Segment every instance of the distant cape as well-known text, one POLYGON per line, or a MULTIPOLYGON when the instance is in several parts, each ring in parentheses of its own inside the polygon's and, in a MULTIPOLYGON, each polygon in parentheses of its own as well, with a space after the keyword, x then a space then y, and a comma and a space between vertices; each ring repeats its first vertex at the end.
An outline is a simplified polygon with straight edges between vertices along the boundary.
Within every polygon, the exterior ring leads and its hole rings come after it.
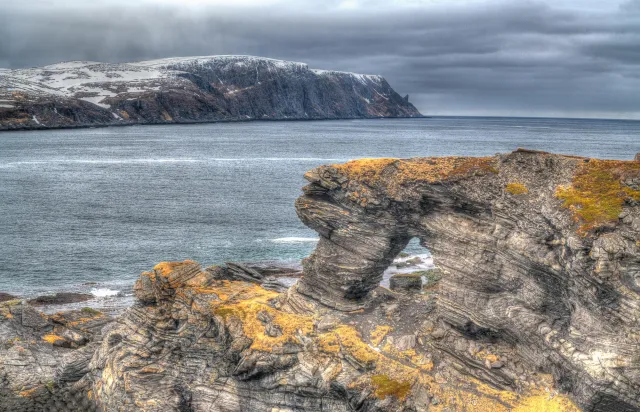
POLYGON ((256 120, 301 120, 412 117, 422 117, 416 108, 393 89, 382 76, 310 69, 307 64, 249 56, 209 56, 176 58, 117 64, 81 61, 66 62, 37 68, 10 70, 0 69, 0 130, 104 126, 114 125, 180 123, 256 120))

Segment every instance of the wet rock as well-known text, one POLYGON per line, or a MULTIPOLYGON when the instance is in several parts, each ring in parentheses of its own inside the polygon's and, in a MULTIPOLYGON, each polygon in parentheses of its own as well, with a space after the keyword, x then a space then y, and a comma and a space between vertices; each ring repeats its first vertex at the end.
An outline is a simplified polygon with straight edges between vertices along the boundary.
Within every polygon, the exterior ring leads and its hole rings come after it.
POLYGON ((15 296, 7 293, 1 292, 0 293, 0 303, 3 302, 19 299, 15 296))
POLYGON ((53 295, 40 296, 33 299, 28 300, 28 304, 32 306, 37 306, 54 305, 76 303, 87 301, 95 297, 90 294, 80 293, 64 292, 60 292, 53 295))
POLYGON ((243 280, 252 282, 261 281, 264 276, 257 271, 249 267, 239 263, 230 262, 226 262, 228 276, 232 279, 237 280, 243 280))

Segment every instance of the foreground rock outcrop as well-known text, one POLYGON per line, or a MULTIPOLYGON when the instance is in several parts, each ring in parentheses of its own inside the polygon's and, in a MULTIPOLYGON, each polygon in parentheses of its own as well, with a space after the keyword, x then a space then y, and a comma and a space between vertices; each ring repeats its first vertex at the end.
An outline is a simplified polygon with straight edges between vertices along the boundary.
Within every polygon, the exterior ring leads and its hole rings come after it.
POLYGON ((488 158, 375 159, 322 167, 306 174, 310 184, 295 205, 302 220, 322 235, 315 252, 303 262, 305 276, 285 291, 274 273, 239 264, 204 269, 195 262, 164 262, 141 274, 134 288, 138 303, 115 320, 103 319, 100 331, 76 326, 97 319, 65 321, 70 315, 43 316, 28 306, 13 302, 0 304, 0 410, 226 411, 639 411, 638 298, 640 162, 603 161, 525 151, 488 158), (395 291, 378 287, 384 269, 413 236, 430 249, 440 269, 413 275, 429 279, 421 292, 401 281, 395 291))
POLYGON ((247 56, 211 56, 207 57, 176 58, 132 63, 113 64, 94 62, 66 62, 38 68, 11 70, 0 69, 0 130, 140 124, 208 122, 215 121, 307 119, 330 119, 392 117, 421 117, 415 107, 394 91, 382 76, 309 69, 307 64, 247 56))
MULTIPOLYGON (((321 167, 305 175, 311 183, 296 204, 299 217, 322 236, 317 248, 304 264, 304 276, 296 290, 328 306, 342 310, 355 310, 367 306, 384 270, 411 238, 416 237, 432 252, 435 263, 445 272, 438 298, 438 320, 467 336, 471 341, 503 342, 513 346, 518 354, 537 369, 553 375, 561 390, 571 394, 586 410, 638 410, 640 403, 640 161, 606 161, 520 150, 510 154, 486 158, 365 159, 341 165, 321 167)), ((467 364, 466 347, 440 347, 467 364)), ((514 386, 516 379, 504 376, 499 379, 505 386, 514 386)))

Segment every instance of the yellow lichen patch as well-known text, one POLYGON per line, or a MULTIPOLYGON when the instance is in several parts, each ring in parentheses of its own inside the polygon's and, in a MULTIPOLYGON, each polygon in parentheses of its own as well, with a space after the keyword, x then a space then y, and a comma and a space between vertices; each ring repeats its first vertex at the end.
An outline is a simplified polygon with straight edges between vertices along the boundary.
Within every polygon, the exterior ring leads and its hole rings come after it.
POLYGON ((268 304, 270 300, 279 295, 275 292, 266 290, 256 285, 250 285, 243 282, 226 282, 226 290, 234 287, 233 283, 239 283, 243 285, 243 290, 235 291, 230 290, 224 291, 225 287, 218 295, 221 301, 212 302, 213 313, 226 319, 234 317, 241 321, 244 334, 253 341, 250 349, 270 352, 276 347, 281 347, 286 343, 300 343, 297 334, 310 335, 314 330, 314 322, 312 317, 283 312, 275 309, 268 304), (269 336, 266 332, 265 318, 273 325, 278 327, 281 333, 277 336, 269 336))
POLYGON ((528 189, 524 184, 515 182, 507 184, 505 190, 509 193, 513 195, 520 195, 529 193, 528 189))
POLYGON ((431 393, 441 401, 436 405, 432 405, 429 411, 442 412, 453 410, 463 412, 535 412, 539 411, 554 412, 577 412, 581 410, 575 404, 564 395, 556 394, 550 386, 535 388, 523 394, 495 389, 472 378, 468 382, 461 384, 438 385, 431 382, 427 382, 431 389, 431 393))
POLYGON ((55 344, 58 343, 63 342, 66 340, 65 339, 57 335, 53 334, 48 334, 44 336, 41 339, 51 344, 55 344))
POLYGON ((534 395, 524 398, 519 405, 514 408, 512 412, 580 412, 581 410, 570 400, 563 396, 552 396, 548 393, 543 393, 538 395, 534 395))
POLYGON ((368 372, 363 374, 349 385, 353 388, 363 388, 373 386, 381 397, 394 394, 402 399, 406 394, 402 392, 387 392, 391 386, 400 385, 403 389, 406 385, 410 388, 419 377, 420 373, 417 367, 408 366, 395 359, 390 358, 380 353, 363 340, 360 334, 352 326, 340 325, 333 330, 318 336, 316 340, 319 350, 331 355, 339 353, 361 364, 368 372), (380 389, 373 380, 373 376, 378 376, 378 383, 387 389, 380 389), (389 386, 383 384, 382 375, 389 386))
POLYGON ((123 110, 121 110, 120 113, 121 117, 128 120, 130 117, 127 111, 123 110))
POLYGON ((631 199, 640 200, 640 190, 635 190, 622 184, 623 179, 630 177, 640 177, 640 162, 603 160, 591 159, 590 161, 581 165, 576 173, 570 186, 559 186, 556 191, 556 196, 564 201, 563 206, 571 211, 574 219, 580 223, 579 232, 585 235, 591 230, 617 222, 619 216, 623 209, 624 202, 631 199))
POLYGON ((388 396, 393 396, 400 400, 404 400, 407 396, 411 389, 411 383, 406 381, 400 381, 392 379, 385 375, 375 375, 371 377, 371 381, 375 389, 374 395, 380 399, 384 399, 388 396))
POLYGON ((350 179, 355 180, 370 186, 374 186, 383 182, 391 187, 416 182, 426 182, 431 183, 456 178, 466 177, 476 175, 483 175, 499 172, 495 167, 495 159, 490 157, 479 158, 467 157, 441 157, 439 158, 418 158, 402 160, 398 159, 362 159, 332 166, 350 179))
POLYGON ((186 260, 182 262, 162 262, 158 264, 153 268, 155 272, 165 277, 169 275, 172 271, 181 266, 196 263, 190 260, 186 260))
POLYGON ((375 328, 371 333, 371 341, 372 345, 377 347, 382 341, 386 336, 389 333, 394 329, 391 326, 381 325, 375 328))
POLYGON ((320 335, 318 340, 321 344, 321 348, 329 343, 329 348, 334 348, 333 342, 337 342, 337 346, 339 346, 345 354, 349 354, 357 361, 367 366, 371 367, 375 366, 375 362, 380 358, 380 354, 366 343, 357 331, 352 327, 344 325, 340 325, 335 329, 329 332, 320 335))

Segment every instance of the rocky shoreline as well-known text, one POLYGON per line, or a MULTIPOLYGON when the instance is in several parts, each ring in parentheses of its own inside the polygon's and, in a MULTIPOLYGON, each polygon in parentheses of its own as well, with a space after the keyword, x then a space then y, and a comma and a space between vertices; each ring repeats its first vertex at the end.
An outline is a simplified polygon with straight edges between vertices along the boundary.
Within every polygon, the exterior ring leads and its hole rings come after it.
POLYGON ((309 182, 295 207, 302 221, 321 235, 315 251, 303 261, 302 277, 292 286, 284 284, 274 268, 263 270, 236 263, 204 268, 192 261, 161 263, 141 274, 134 287, 135 304, 115 318, 89 309, 46 315, 19 301, 0 302, 0 411, 81 410, 128 411, 386 411, 518 411, 573 411, 632 412, 640 409, 640 326, 637 313, 640 306, 640 161, 611 161, 520 150, 487 158, 368 159, 314 169, 305 176, 309 182), (413 270, 419 262, 409 255, 395 260, 412 237, 430 250, 437 269, 413 270), (391 264, 411 273, 385 274, 391 264), (379 286, 387 278, 392 289, 379 286))

